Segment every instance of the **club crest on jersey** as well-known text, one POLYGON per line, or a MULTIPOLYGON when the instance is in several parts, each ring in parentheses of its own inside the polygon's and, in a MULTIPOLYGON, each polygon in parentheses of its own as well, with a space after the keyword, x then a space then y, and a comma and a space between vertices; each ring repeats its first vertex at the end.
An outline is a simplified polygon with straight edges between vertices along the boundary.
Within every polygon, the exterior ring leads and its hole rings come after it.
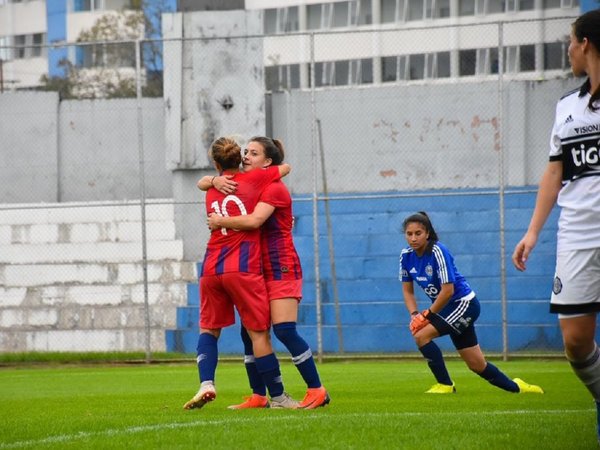
POLYGON ((429 263, 425 268, 425 272, 428 277, 432 277, 433 273, 433 269, 431 265, 429 263))
POLYGON ((281 272, 283 273, 287 273, 289 272, 289 268, 286 266, 281 266, 281 272))
POLYGON ((562 291, 562 283, 559 277, 557 275, 554 279, 553 284, 553 292, 556 296, 557 295, 562 291))

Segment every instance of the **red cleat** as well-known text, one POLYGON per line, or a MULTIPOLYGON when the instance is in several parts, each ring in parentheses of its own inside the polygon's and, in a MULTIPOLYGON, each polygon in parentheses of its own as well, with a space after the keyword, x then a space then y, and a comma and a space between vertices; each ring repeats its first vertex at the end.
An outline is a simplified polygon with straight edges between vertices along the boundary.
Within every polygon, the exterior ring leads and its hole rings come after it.
POLYGON ((330 403, 330 398, 325 388, 322 386, 318 388, 309 388, 302 402, 298 405, 298 409, 314 409, 319 407, 323 407, 330 403))
POLYGON ((228 406, 228 409, 237 410, 237 409, 260 408, 269 408, 269 404, 267 396, 263 396, 253 393, 251 396, 245 397, 245 401, 240 404, 228 406))

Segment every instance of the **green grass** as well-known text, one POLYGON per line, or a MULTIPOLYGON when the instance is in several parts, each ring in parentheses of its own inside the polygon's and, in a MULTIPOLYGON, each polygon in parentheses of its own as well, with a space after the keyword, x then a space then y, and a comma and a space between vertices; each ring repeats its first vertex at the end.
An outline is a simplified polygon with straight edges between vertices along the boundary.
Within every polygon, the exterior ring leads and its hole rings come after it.
MULTIPOLYGON (((249 392, 242 363, 222 362, 217 369, 218 399, 200 410, 184 411, 182 406, 199 388, 195 364, 124 365, 118 366, 25 366, 0 369, 0 448, 39 448, 60 449, 103 448, 195 448, 218 449, 266 448, 383 449, 560 449, 597 448, 594 404, 588 392, 575 377, 565 361, 524 360, 495 363, 509 375, 542 385, 547 392, 543 395, 509 394, 490 385, 472 373, 460 361, 449 361, 448 365, 458 390, 457 394, 439 396, 422 394, 434 382, 423 361, 367 361, 327 362, 319 366, 322 379, 332 397, 331 405, 314 411, 260 410, 229 411, 226 406, 240 401, 249 392)), ((303 397, 304 386, 294 367, 284 362, 282 368, 287 391, 297 398, 303 397)))

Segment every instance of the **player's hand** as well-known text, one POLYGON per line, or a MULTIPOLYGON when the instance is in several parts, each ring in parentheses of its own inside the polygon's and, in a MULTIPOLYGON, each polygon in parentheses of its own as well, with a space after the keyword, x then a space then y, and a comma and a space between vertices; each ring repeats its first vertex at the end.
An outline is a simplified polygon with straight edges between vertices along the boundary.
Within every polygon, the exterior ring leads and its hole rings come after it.
POLYGON ((516 245, 512 256, 512 260, 513 264, 517 270, 524 271, 526 270, 526 262, 531 252, 535 246, 538 238, 528 233, 516 245))
POLYGON ((223 217, 218 214, 214 213, 213 213, 208 216, 207 220, 207 224, 210 230, 213 231, 222 228, 220 224, 220 218, 223 217))
POLYGON ((425 317, 424 317, 423 313, 419 313, 412 316, 410 324, 409 323, 409 328, 413 336, 420 330, 430 323, 430 321, 425 317))
POLYGON ((225 175, 221 176, 216 176, 212 181, 213 186, 220 192, 226 195, 235 193, 237 189, 238 183, 232 180, 233 176, 231 175, 225 175))

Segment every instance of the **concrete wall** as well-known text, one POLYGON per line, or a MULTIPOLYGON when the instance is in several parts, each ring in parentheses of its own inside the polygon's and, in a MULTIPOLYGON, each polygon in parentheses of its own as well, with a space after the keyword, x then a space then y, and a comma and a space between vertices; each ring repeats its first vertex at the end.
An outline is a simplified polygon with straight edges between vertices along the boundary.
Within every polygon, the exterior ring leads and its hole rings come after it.
MULTIPOLYGON (((137 106, 135 99, 106 100, 60 101, 56 93, 21 92, 0 94, 0 180, 0 203, 115 200, 135 199, 140 198, 139 160, 137 106)), ((142 99, 142 134, 144 157, 146 196, 150 198, 172 198, 171 173, 166 167, 164 150, 165 146, 163 103, 162 99, 142 99)))
MULTIPOLYGON (((547 148, 556 100, 565 92, 578 85, 579 80, 570 80, 528 81, 507 83, 504 88, 505 109, 497 112, 497 83, 420 86, 390 86, 361 89, 320 90, 316 92, 316 114, 321 123, 329 190, 336 193, 437 188, 498 187, 499 148, 505 151, 506 186, 536 185, 547 159, 547 148)), ((139 198, 139 157, 136 101, 132 99, 107 100, 59 101, 56 94, 19 92, 0 95, 0 179, 0 203, 55 201, 118 200, 139 198)), ((208 164, 204 143, 188 148, 178 139, 181 131, 169 127, 170 100, 142 99, 142 115, 146 195, 150 198, 174 197, 174 178, 183 177, 187 180, 175 182, 181 195, 188 200, 187 188, 193 191, 196 178, 214 170, 208 164), (186 167, 177 167, 173 160, 174 142, 179 142, 184 156, 180 161, 186 167)), ((310 92, 293 91, 272 95, 270 125, 273 135, 284 141, 294 173, 285 181, 295 193, 306 193, 312 191, 312 128, 310 92)), ((265 123, 257 117, 257 121, 245 128, 234 122, 219 122, 214 135, 243 130, 242 137, 264 133, 265 123)))
MULTIPOLYGON (((504 152, 505 186, 536 185, 547 161, 549 136, 553 121, 555 104, 559 97, 581 81, 551 80, 543 82, 511 82, 503 85, 504 109, 499 109, 497 82, 380 87, 364 89, 320 90, 315 93, 316 116, 321 122, 323 151, 325 155, 328 188, 330 192, 369 192, 434 188, 495 188, 499 186, 500 149, 504 152)), ((273 136, 283 138, 287 151, 286 157, 293 167, 293 174, 285 181, 295 193, 310 193, 312 173, 310 139, 312 131, 310 92, 292 91, 272 95, 272 118, 273 136)), ((321 186, 321 173, 318 169, 317 174, 321 186)))
POLYGON ((58 188, 58 95, 54 93, 3 93, 0 98, 0 203, 15 202, 54 202, 59 197, 58 188))
POLYGON ((163 103, 161 99, 143 99, 141 107, 141 136, 138 129, 137 104, 136 99, 122 99, 118 100, 101 100, 62 101, 59 107, 59 138, 60 144, 59 165, 59 201, 85 201, 135 199, 140 197, 140 158, 139 139, 142 139, 144 167, 145 195, 149 198, 172 198, 171 173, 166 167, 164 151, 165 146, 163 103))

